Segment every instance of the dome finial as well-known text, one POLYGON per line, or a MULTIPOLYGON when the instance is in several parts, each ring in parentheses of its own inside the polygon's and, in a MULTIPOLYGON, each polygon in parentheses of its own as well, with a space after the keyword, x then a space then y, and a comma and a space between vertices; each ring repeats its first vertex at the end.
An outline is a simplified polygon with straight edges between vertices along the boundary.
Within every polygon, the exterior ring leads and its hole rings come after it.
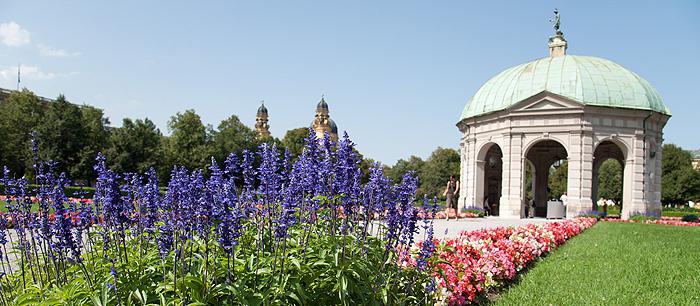
POLYGON ((550 54, 553 57, 566 55, 566 50, 568 46, 567 42, 563 35, 563 33, 560 29, 560 17, 559 12, 556 7, 554 10, 554 17, 549 20, 553 25, 555 31, 555 35, 550 37, 548 45, 550 54))

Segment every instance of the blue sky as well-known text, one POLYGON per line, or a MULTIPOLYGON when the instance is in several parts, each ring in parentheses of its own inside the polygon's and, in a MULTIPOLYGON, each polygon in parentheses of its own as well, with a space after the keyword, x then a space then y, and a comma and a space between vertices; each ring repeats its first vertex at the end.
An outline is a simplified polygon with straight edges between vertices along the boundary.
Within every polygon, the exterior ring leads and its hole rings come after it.
POLYGON ((674 115, 665 129, 665 141, 690 149, 700 148, 700 138, 695 135, 700 112, 700 1, 670 1, 663 4, 641 1, 294 1, 204 2, 174 3, 170 1, 4 1, 0 3, 0 88, 16 88, 16 65, 23 65, 22 85, 47 98, 63 93, 69 100, 103 108, 114 126, 120 126, 122 118, 150 118, 167 134, 166 120, 178 111, 194 108, 206 122, 215 126, 233 113, 252 128, 259 101, 264 99, 269 110, 272 135, 282 138, 287 129, 306 126, 312 121, 316 103, 324 93, 333 118, 341 130, 347 130, 365 156, 390 164, 413 155, 426 158, 437 146, 458 148, 459 134, 455 125, 468 99, 491 76, 509 67, 547 55, 546 42, 553 29, 548 21, 555 6, 562 14, 562 28, 569 42, 569 54, 600 56, 615 61, 644 77, 659 90, 674 115))

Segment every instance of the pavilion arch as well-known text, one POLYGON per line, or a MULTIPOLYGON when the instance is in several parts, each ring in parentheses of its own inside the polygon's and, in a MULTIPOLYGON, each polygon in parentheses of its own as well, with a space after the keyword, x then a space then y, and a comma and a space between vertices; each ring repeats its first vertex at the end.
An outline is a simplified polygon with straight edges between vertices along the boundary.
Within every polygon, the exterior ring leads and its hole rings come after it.
POLYGON ((595 146, 593 153, 592 193, 591 191, 592 200, 595 209, 601 209, 597 205, 599 186, 599 178, 600 168, 604 161, 610 159, 614 159, 620 164, 622 173, 622 215, 627 216, 632 212, 629 204, 628 206, 623 203, 630 203, 632 198, 632 186, 631 173, 632 169, 629 165, 628 157, 629 151, 628 147, 625 142, 615 137, 606 137, 598 142, 595 146))
POLYGON ((503 172, 503 153, 502 148, 497 142, 489 141, 482 145, 477 153, 476 166, 476 176, 475 205, 483 207, 487 198, 490 207, 489 207, 491 215, 499 216, 500 200, 502 194, 503 172))
MULTIPOLYGON (((533 177, 532 184, 534 207, 534 217, 545 217, 547 214, 547 202, 550 198, 548 187, 550 167, 559 161, 568 160, 569 153, 564 142, 552 137, 541 137, 531 141, 525 148, 523 158, 522 169, 523 167, 522 185, 525 186, 525 174, 526 162, 531 164, 533 177)), ((529 204, 524 202, 520 212, 523 217, 525 213, 525 205, 529 204)), ((570 173, 567 173, 567 177, 570 177, 570 173)), ((523 188, 524 196, 526 191, 523 188)), ((570 172, 571 168, 567 170, 570 172)))
POLYGON ((558 143, 568 151, 568 142, 563 139, 557 135, 541 135, 527 140, 527 143, 523 146, 522 153, 522 158, 526 158, 529 151, 532 147, 543 141, 551 140, 558 143))

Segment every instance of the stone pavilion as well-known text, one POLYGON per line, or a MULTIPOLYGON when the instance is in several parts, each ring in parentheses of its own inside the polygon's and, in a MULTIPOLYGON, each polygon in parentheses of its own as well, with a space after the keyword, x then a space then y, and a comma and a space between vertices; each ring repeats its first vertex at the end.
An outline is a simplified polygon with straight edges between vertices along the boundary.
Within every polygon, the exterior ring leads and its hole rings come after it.
POLYGON ((599 167, 606 159, 615 159, 623 166, 622 219, 634 214, 658 214, 661 210, 661 170, 663 129, 671 114, 657 91, 642 77, 614 62, 602 58, 567 54, 567 42, 559 28, 559 15, 555 12, 555 34, 548 40, 549 56, 511 67, 489 79, 472 97, 464 109, 457 126, 461 134, 460 146, 461 164, 459 205, 463 207, 489 205, 494 215, 515 218, 526 218, 525 211, 533 206, 537 216, 544 216, 550 196, 547 187, 550 169, 566 162, 568 166, 566 216, 571 217, 596 209, 599 167), (532 171, 531 190, 526 190, 526 164, 532 171), (526 197, 529 191, 534 197, 532 205, 526 197))

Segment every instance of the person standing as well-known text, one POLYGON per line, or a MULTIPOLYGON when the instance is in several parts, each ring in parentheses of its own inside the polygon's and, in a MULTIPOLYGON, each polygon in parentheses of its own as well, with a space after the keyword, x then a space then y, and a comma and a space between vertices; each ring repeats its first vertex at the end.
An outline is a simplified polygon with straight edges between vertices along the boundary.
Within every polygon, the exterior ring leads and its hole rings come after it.
POLYGON ((455 194, 457 194, 459 190, 459 182, 455 179, 454 175, 450 175, 445 191, 444 190, 443 195, 446 199, 447 217, 449 221, 449 213, 451 209, 454 209, 457 219, 459 218, 457 201, 454 198, 455 194))

